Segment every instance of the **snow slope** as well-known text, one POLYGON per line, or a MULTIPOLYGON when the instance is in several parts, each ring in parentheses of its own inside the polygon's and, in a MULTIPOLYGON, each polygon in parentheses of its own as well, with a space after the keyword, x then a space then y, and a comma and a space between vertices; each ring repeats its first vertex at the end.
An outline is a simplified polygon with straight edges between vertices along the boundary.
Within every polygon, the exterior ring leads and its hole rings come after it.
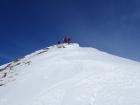
POLYGON ((93 48, 81 47, 77 44, 73 44, 69 45, 65 44, 64 47, 66 48, 57 48, 57 46, 53 46, 48 48, 42 49, 15 61, 4 65, 0 67, 0 105, 140 105, 140 63, 130 60, 115 56, 98 50, 93 48))

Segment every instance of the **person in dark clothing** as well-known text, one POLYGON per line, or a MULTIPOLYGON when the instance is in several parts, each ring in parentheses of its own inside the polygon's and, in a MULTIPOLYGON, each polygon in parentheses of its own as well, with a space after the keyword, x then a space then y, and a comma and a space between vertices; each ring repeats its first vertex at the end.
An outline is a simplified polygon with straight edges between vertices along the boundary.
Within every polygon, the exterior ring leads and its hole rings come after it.
POLYGON ((66 35, 63 40, 64 43, 68 43, 68 37, 66 35))
POLYGON ((59 42, 58 40, 58 44, 61 44, 60 40, 59 42))
POLYGON ((72 43, 71 42, 71 38, 68 38, 68 44, 72 43))

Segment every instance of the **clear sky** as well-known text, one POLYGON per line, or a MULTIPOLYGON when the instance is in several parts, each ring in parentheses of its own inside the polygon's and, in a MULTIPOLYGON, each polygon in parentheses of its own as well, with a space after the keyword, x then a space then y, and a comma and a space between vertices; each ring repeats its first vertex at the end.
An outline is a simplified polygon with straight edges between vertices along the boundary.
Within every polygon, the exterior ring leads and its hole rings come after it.
POLYGON ((0 0, 0 65, 10 61, 14 59, 50 45, 55 44, 65 36, 63 35, 69 35, 73 40, 73 42, 77 42, 82 46, 90 46, 112 54, 120 56, 138 61, 140 61, 140 0, 0 0))

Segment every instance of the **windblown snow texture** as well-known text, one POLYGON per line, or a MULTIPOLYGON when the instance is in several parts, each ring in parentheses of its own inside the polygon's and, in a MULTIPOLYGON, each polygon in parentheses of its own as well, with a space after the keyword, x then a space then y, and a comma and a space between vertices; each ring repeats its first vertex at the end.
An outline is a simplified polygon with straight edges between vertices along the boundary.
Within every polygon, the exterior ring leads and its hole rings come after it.
POLYGON ((130 60, 119 57, 103 52, 93 48, 81 47, 77 44, 72 44, 70 45, 64 44, 62 48, 57 46, 52 46, 48 48, 42 49, 24 57, 16 60, 7 64, 0 66, 0 105, 140 105, 140 63, 130 60))

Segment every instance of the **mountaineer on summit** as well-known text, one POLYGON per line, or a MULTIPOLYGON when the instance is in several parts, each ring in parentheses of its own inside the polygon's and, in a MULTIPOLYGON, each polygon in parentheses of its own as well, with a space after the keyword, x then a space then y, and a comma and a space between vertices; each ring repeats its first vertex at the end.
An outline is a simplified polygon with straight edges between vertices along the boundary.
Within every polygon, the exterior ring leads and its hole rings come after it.
POLYGON ((68 38, 68 44, 72 43, 71 42, 71 38, 68 38))
POLYGON ((66 35, 63 40, 63 43, 68 43, 68 37, 66 35))
POLYGON ((63 40, 63 43, 67 43, 70 44, 71 42, 71 38, 66 36, 65 36, 63 40))

